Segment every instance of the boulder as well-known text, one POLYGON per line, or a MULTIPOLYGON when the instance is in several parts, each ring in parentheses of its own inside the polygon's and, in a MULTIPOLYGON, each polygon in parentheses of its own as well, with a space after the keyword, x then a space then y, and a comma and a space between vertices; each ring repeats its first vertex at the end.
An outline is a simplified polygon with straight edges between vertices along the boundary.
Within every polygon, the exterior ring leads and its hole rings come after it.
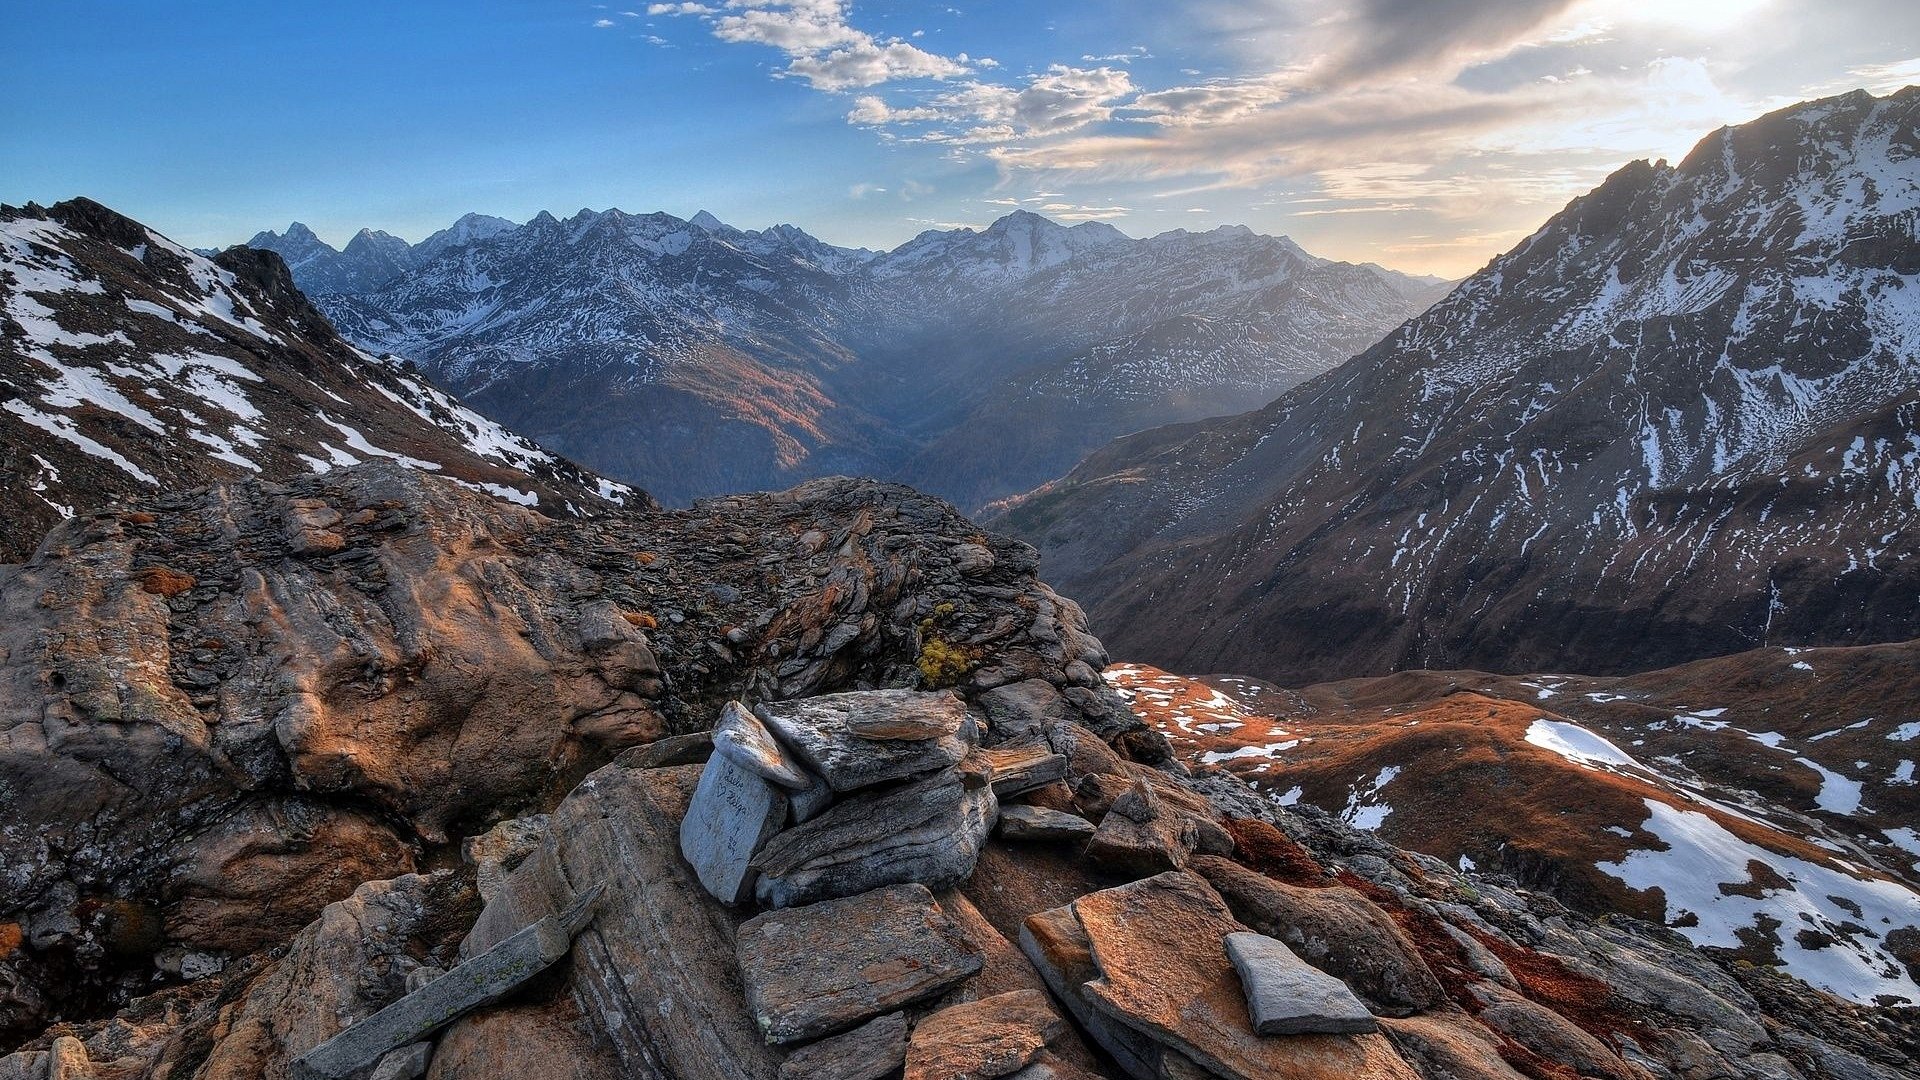
POLYGON ((511 871, 538 849, 548 824, 547 815, 535 815, 500 822, 483 834, 463 839, 461 846, 462 861, 475 867, 477 888, 483 901, 490 901, 511 871))
POLYGON ((858 894, 889 885, 916 882, 938 890, 968 877, 998 812, 990 786, 968 791, 959 773, 950 770, 901 786, 844 798, 813 819, 791 827, 766 843, 752 864, 759 876, 755 894, 764 906, 785 907, 858 894))
POLYGON ((789 801, 784 789, 758 769, 741 763, 734 753, 717 751, 703 767, 692 803, 679 828, 679 848, 705 888, 715 898, 726 904, 740 904, 754 895, 755 879, 752 863, 755 855, 786 821, 789 801))
POLYGON ((1482 1006, 1476 1016, 1479 1022, 1539 1056, 1567 1067, 1582 1076, 1618 1080, 1647 1080, 1647 1074, 1624 1061, 1608 1046, 1558 1013, 1493 983, 1474 984, 1470 990, 1482 1006))
POLYGON ((1343 982, 1305 963, 1280 941, 1251 931, 1228 934, 1223 942, 1228 956, 1240 978, 1255 1031, 1267 1036, 1319 1033, 1344 1034, 1366 1033, 1378 1029, 1374 1018, 1343 982))
POLYGON ((1208 881, 1226 901, 1237 918, 1251 928, 1287 943, 1305 961, 1346 983, 1382 1015, 1403 1016, 1438 1007, 1447 1000, 1445 991, 1414 945, 1389 914, 1349 887, 1307 888, 1285 884, 1224 858, 1195 856, 1189 867, 1208 881))
POLYGON ((765 913, 740 926, 735 947, 749 1013, 769 1044, 787 1044, 847 1030, 871 1018, 937 995, 980 970, 984 958, 947 917, 924 885, 895 885, 856 896, 765 913))
POLYGON ((544 1001, 520 1001, 472 1013, 448 1028, 436 1042, 426 1080, 490 1080, 508 1072, 501 1063, 511 1062, 511 1080, 621 1080, 625 1076, 604 1040, 596 1039, 571 995, 562 986, 544 1001))
POLYGON ((1066 1034, 1067 1024, 1052 1007, 1045 993, 1035 990, 1018 990, 944 1008, 923 1019, 915 1028, 906 1052, 904 1080, 992 1080, 1023 1069, 1050 1043, 1066 1034))
POLYGON ((890 781, 948 768, 958 763, 971 748, 964 704, 952 693, 879 689, 760 704, 754 712, 811 772, 821 776, 837 793, 847 793, 890 781), (915 740, 865 738, 855 732, 856 726, 906 723, 905 717, 930 727, 951 727, 952 735, 915 740))
POLYGON ((781 1065, 780 1080, 877 1080, 899 1071, 906 1059, 908 1028, 905 1012, 894 1012, 869 1021, 853 1030, 800 1047, 781 1065))
POLYGON ((1084 985, 1095 1008, 1177 1051, 1220 1076, 1240 1080, 1277 1076, 1306 1080, 1418 1080, 1381 1035, 1304 1034, 1275 1039, 1258 1035, 1248 1021, 1242 986, 1222 943, 1228 935, 1243 930, 1219 896, 1198 877, 1184 872, 1171 872, 1080 898, 1070 908, 1086 932, 1100 976, 1084 985))
POLYGON ((998 829, 999 835, 1007 840, 1045 842, 1083 842, 1094 834, 1096 828, 1085 819, 1077 815, 1037 806, 1013 805, 1000 807, 998 829))

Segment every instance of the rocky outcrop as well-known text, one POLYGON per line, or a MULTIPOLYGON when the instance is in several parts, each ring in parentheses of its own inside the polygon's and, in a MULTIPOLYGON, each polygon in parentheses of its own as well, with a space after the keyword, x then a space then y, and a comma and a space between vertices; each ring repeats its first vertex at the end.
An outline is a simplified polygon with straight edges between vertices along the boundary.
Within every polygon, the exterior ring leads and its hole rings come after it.
POLYGON ((1031 551, 981 534, 947 506, 896 486, 824 480, 784 494, 733 497, 675 513, 643 511, 569 523, 390 464, 374 464, 293 481, 219 486, 82 518, 56 530, 30 562, 0 571, 0 1032, 26 1035, 60 1014, 108 1006, 154 976, 216 970, 229 959, 281 943, 364 881, 393 878, 430 863, 505 819, 548 809, 585 774, 628 748, 684 733, 701 757, 719 704, 734 697, 770 703, 842 689, 957 684, 968 693, 1030 678, 1068 689, 1068 665, 1105 663, 1078 610, 1034 579, 1031 551), (989 549, 990 567, 961 550, 989 549))

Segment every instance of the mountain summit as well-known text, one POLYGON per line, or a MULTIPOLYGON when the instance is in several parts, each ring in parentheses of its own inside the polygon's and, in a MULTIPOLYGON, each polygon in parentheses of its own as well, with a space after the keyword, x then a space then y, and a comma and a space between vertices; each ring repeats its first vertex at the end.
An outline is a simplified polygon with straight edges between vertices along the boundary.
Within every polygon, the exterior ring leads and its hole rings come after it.
POLYGON ((1631 163, 1376 347, 1253 413, 1131 436, 1096 452, 1070 475, 1006 506, 997 523, 1042 547, 1052 579, 1087 602, 1121 652, 1178 671, 1237 671, 1294 683, 1424 666, 1619 673, 1767 644, 1844 644, 1920 637, 1920 538, 1915 515, 1920 487, 1920 88, 1879 99, 1861 92, 1795 106, 1709 136, 1679 164, 1631 163))

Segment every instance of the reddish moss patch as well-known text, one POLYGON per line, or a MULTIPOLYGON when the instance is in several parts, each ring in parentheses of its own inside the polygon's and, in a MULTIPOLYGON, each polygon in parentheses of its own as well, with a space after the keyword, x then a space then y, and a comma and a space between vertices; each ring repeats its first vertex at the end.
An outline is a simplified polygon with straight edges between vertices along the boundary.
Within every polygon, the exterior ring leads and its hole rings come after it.
POLYGON ((1329 885, 1327 873, 1305 849, 1270 824, 1254 819, 1228 818, 1224 826, 1234 840, 1239 861, 1251 868, 1287 884, 1310 887, 1329 885))
POLYGON ((622 614, 626 621, 637 628, 649 630, 657 628, 658 620, 650 612, 623 612, 622 614))
POLYGON ((6 922, 0 924, 0 956, 8 956, 17 950, 23 942, 24 938, 22 927, 18 923, 6 922))
POLYGON ((146 568, 138 572, 137 577, 144 592, 170 598, 186 592, 194 587, 196 583, 194 576, 164 567, 155 566, 146 568))
POLYGON ((127 513, 122 516, 122 520, 127 523, 140 525, 151 524, 157 520, 156 515, 148 512, 140 511, 127 513))

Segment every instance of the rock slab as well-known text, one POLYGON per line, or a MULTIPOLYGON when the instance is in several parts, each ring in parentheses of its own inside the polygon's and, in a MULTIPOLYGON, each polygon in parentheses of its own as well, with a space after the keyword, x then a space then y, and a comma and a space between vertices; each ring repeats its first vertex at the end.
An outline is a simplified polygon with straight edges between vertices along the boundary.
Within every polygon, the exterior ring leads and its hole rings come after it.
POLYGON ((951 770, 880 792, 864 792, 839 801, 817 817, 782 832, 767 843, 752 864, 759 876, 754 893, 764 906, 783 908, 850 896, 891 885, 919 883, 933 889, 947 888, 969 876, 997 814, 998 804, 988 786, 968 790, 961 775, 951 770))
POLYGON ((754 712, 807 769, 822 777, 836 792, 847 793, 890 781, 947 768, 958 763, 971 747, 963 732, 967 731, 965 705, 953 693, 897 690, 875 690, 816 696, 799 700, 763 703, 754 712), (955 732, 942 737, 913 740, 862 737, 856 729, 883 730, 908 722, 955 732))
POLYGON ((780 1071, 780 1080, 879 1080, 901 1069, 907 1053, 908 1026, 905 1012, 894 1012, 870 1021, 848 1032, 801 1047, 783 1062, 780 1071))
POLYGON ((906 1052, 904 1080, 991 1080, 1014 1073, 1031 1063, 1047 1045, 1067 1033, 1066 1021, 1052 1008, 1046 993, 1029 989, 1004 993, 942 1009, 923 1019, 916 1027, 906 1052))
POLYGON ((998 827, 999 835, 1006 840, 1041 842, 1067 842, 1084 841, 1094 834, 1095 828, 1092 823, 1077 815, 1043 807, 1024 805, 1001 806, 998 827))
POLYGON ((787 789, 801 791, 812 785, 813 778, 793 763, 761 722, 742 703, 731 701, 724 706, 711 734, 714 752, 726 755, 738 764, 787 789))
POLYGON ((764 913, 742 924, 736 937, 736 951, 749 1011, 768 1044, 787 1044, 844 1031, 875 1017, 936 995, 981 970, 984 955, 943 912, 925 885, 894 885, 848 898, 764 913))
POLYGON ((764 844, 779 831, 787 816, 788 798, 783 789, 757 770, 741 764, 731 753, 716 752, 703 768, 693 799, 678 831, 681 854, 694 869, 703 887, 714 897, 727 905, 743 903, 753 895, 756 880, 751 861, 764 844))
POLYGON ((1245 931, 1228 934, 1223 941, 1226 953, 1240 977, 1253 1027, 1261 1035, 1328 1034, 1354 1034, 1376 1031, 1378 1026, 1372 1015, 1344 983, 1304 962, 1281 942, 1259 933, 1245 931))

